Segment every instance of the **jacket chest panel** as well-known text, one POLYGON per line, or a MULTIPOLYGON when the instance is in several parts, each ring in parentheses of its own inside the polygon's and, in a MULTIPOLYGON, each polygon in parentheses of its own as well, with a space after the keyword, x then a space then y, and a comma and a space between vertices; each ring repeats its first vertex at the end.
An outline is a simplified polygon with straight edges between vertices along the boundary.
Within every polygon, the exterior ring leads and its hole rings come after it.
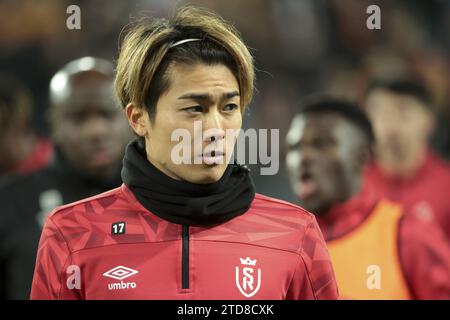
POLYGON ((295 269, 298 258, 296 254, 288 252, 239 243, 208 241, 189 241, 188 272, 189 288, 183 287, 183 241, 180 239, 175 241, 152 243, 128 244, 116 245, 83 250, 73 255, 72 263, 80 267, 81 281, 81 296, 86 299, 284 299, 295 269))

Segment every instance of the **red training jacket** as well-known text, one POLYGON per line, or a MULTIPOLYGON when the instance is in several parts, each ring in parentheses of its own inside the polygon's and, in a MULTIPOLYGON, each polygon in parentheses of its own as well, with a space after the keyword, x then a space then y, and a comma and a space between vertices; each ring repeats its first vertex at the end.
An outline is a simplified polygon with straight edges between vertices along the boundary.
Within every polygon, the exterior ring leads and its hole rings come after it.
POLYGON ((247 213, 214 227, 187 227, 165 221, 145 209, 126 186, 118 188, 94 197, 55 209, 47 219, 40 241, 31 293, 31 299, 338 299, 338 294, 333 270, 323 237, 313 215, 295 205, 257 194, 247 213))
POLYGON ((364 175, 364 183, 372 187, 377 192, 379 196, 401 204, 405 207, 405 212, 420 216, 425 220, 435 220, 443 230, 450 244, 450 199, 449 195, 450 185, 450 165, 431 151, 428 151, 424 162, 412 177, 405 179, 388 175, 381 170, 375 163, 371 163, 366 167, 364 175))

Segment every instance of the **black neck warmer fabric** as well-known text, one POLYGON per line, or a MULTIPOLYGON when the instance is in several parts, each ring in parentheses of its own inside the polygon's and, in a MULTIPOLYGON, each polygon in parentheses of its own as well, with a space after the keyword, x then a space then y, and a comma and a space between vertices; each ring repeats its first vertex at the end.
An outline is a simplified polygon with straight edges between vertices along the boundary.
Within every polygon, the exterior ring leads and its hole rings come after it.
POLYGON ((249 209, 255 195, 255 188, 247 168, 238 164, 229 164, 220 180, 210 184, 198 184, 176 180, 168 176, 155 167, 147 160, 145 150, 140 144, 138 140, 134 140, 126 148, 121 176, 124 183, 131 191, 140 203, 148 210, 162 219, 178 224, 193 226, 207 226, 222 223, 244 213, 249 209))

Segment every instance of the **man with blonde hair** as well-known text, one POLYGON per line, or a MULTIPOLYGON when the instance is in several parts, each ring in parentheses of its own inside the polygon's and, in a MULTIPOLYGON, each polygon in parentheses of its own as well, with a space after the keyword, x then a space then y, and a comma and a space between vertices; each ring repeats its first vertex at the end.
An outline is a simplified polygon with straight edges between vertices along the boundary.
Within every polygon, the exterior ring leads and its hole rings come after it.
POLYGON ((313 215, 295 205, 257 194, 246 167, 229 162, 236 139, 223 133, 227 130, 240 130, 243 113, 253 94, 254 71, 252 57, 236 30, 215 14, 191 7, 182 7, 171 20, 164 19, 148 23, 142 22, 132 28, 123 41, 117 67, 116 92, 132 129, 138 138, 127 146, 123 162, 121 187, 91 198, 56 209, 48 219, 42 235, 36 265, 31 298, 37 299, 337 299, 337 290, 333 271, 324 241, 313 215), (190 161, 178 163, 174 158, 174 150, 179 142, 172 139, 178 129, 190 135, 189 144, 201 141, 200 148, 184 149, 190 161), (198 122, 203 130, 196 130, 198 122))

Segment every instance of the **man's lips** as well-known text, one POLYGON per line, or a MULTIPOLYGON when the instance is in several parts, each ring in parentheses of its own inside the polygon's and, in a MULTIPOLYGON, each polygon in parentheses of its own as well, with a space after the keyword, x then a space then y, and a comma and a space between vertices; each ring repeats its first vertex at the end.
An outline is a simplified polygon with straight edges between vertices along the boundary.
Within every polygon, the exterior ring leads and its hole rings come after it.
POLYGON ((218 150, 212 150, 212 151, 205 153, 202 154, 202 159, 203 163, 208 164, 206 165, 223 164, 224 162, 224 158, 225 160, 224 154, 222 151, 218 150))
POLYGON ((111 160, 111 157, 109 153, 105 150, 97 150, 92 153, 91 160, 91 164, 94 166, 101 166, 105 165, 110 164, 111 160))
POLYGON ((306 200, 314 196, 317 191, 318 187, 318 185, 314 177, 309 173, 304 173, 302 174, 301 174, 300 178, 297 182, 296 187, 296 193, 299 198, 303 200, 306 200))

